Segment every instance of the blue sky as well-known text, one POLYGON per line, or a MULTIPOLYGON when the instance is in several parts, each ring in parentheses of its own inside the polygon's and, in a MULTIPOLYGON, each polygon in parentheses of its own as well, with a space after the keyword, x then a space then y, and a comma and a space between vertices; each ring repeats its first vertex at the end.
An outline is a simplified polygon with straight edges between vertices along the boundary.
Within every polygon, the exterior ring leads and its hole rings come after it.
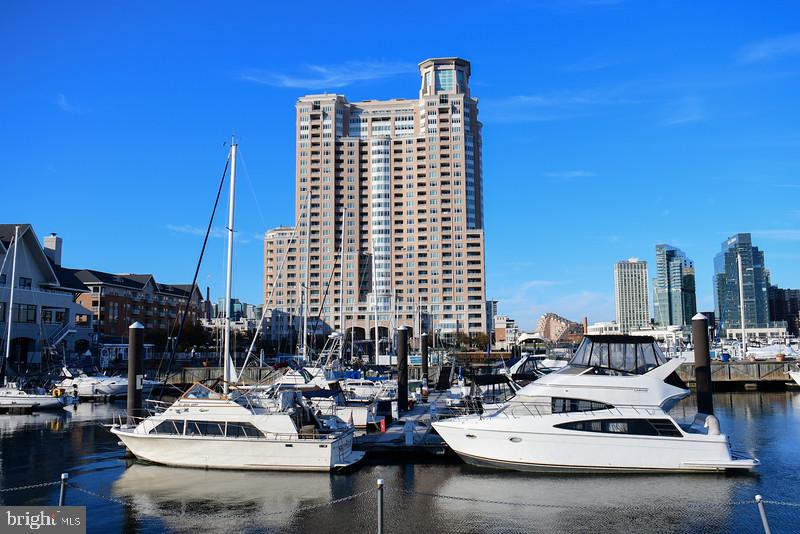
MULTIPOLYGON (((224 142, 236 131, 242 154, 237 214, 236 295, 249 302, 262 301, 262 231, 294 220, 294 101, 303 94, 325 91, 343 93, 351 100, 418 96, 417 63, 428 57, 458 55, 472 61, 472 94, 478 98, 483 127, 488 294, 529 329, 543 312, 553 311, 575 319, 613 319, 613 262, 633 255, 653 262, 655 243, 664 242, 680 247, 696 262, 699 307, 712 309, 712 258, 727 235, 749 231, 763 250, 775 284, 800 288, 800 6, 791 2, 693 2, 589 0, 442 3, 418 2, 364 7, 358 3, 254 3, 168 2, 140 5, 103 2, 18 2, 6 5, 1 21, 0 156, 3 190, 0 222, 31 222, 41 237, 54 230, 64 237, 64 265, 118 272, 152 272, 160 282, 190 282, 225 156, 224 142)), ((224 293, 223 209, 199 282, 211 285, 214 298, 224 293)))

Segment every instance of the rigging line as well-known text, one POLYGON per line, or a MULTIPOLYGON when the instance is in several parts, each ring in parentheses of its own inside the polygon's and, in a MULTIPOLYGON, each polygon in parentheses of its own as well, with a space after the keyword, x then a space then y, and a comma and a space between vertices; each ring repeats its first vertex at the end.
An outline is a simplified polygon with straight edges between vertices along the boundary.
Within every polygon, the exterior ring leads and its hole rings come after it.
POLYGON ((1 275, 5 267, 7 259, 10 254, 10 250, 12 245, 14 241, 14 238, 12 238, 8 248, 5 253, 2 265, 0 265, 0 273, 1 275))
MULTIPOLYGON (((268 297, 263 306, 261 319, 258 324, 250 346, 247 352, 243 369, 246 365, 249 358, 252 353, 257 339, 273 297, 276 285, 279 280, 289 253, 289 250, 295 239, 297 230, 301 223, 304 213, 305 203, 301 208, 293 230, 287 245, 276 275, 276 279, 272 286, 268 297)), ((310 246, 307 241, 306 246, 310 246)))
POLYGON ((253 197, 262 224, 262 228, 266 228, 267 226, 264 215, 257 197, 247 166, 245 159, 240 148, 237 152, 238 157, 242 164, 243 169, 247 184, 253 197))
MULTIPOLYGON (((164 375, 163 382, 165 385, 175 358, 177 345, 180 340, 186 320, 194 291, 197 284, 197 280, 208 241, 211 232, 214 219, 225 181, 225 179, 230 162, 230 152, 229 152, 225 163, 213 208, 207 227, 198 261, 196 265, 193 281, 189 289, 190 293, 185 304, 175 343, 171 351, 169 361, 164 375)), ((163 361, 163 357, 159 363, 158 374, 160 374, 163 361)), ((163 386, 160 390, 158 401, 160 401, 163 395, 163 386)))
MULTIPOLYGON (((321 317, 327 298, 335 273, 337 263, 336 260, 337 254, 334 254, 334 259, 321 301, 315 321, 312 333, 312 339, 316 340, 316 336, 321 317)), ((340 284, 340 307, 342 304, 342 292, 343 286, 340 284)), ((338 256, 341 254, 341 247, 340 247, 338 256)), ((342 226, 342 232, 344 232, 344 226, 342 226)), ((331 325, 331 329, 333 330, 333 325, 331 325)), ((333 298, 332 300, 332 306, 333 304, 333 298)))

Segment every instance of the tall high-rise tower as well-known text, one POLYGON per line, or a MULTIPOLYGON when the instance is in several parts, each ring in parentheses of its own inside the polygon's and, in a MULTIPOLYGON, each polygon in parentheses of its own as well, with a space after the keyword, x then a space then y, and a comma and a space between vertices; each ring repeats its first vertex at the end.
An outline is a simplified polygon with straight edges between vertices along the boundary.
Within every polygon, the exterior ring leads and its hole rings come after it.
POLYGON ((647 261, 641 261, 636 258, 616 262, 614 270, 616 319, 622 333, 624 333, 648 327, 650 322, 648 291, 648 284, 647 261))
POLYGON ((265 264, 272 267, 271 278, 266 277, 266 294, 275 283, 275 294, 268 308, 298 314, 304 286, 308 288, 308 311, 335 330, 356 328, 356 337, 373 337, 376 317, 383 338, 392 327, 409 326, 415 336, 421 329, 443 333, 478 333, 486 330, 481 140, 477 103, 469 94, 470 63, 460 58, 435 58, 420 63, 421 88, 418 99, 369 100, 351 103, 342 95, 320 94, 301 97, 296 104, 296 209, 298 225, 295 239, 275 247, 276 233, 269 233, 265 245, 265 264), (276 270, 285 252, 287 262, 279 276, 276 270))
POLYGON ((741 257, 744 295, 745 326, 748 328, 767 327, 769 323, 768 275, 765 267, 763 251, 752 245, 751 233, 739 233, 722 242, 721 252, 716 255, 714 261, 714 281, 715 315, 722 329, 741 328, 739 271, 738 258, 741 257))
POLYGON ((691 325, 691 321, 696 312, 695 273, 693 262, 686 257, 685 253, 674 247, 664 244, 658 244, 656 248, 656 275, 653 281, 654 313, 656 324, 663 326, 675 325, 682 326, 691 325))

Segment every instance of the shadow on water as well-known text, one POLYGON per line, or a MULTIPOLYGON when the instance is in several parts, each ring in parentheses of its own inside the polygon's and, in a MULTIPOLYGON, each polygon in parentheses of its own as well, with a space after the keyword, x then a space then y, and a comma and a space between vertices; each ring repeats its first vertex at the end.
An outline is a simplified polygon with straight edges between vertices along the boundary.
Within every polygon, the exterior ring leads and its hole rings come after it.
MULTIPOLYGON (((715 393, 716 412, 734 447, 759 456, 763 464, 755 475, 600 475, 516 473, 477 468, 450 461, 414 462, 403 459, 371 458, 354 471, 342 474, 214 471, 172 468, 126 461, 116 439, 103 427, 123 405, 86 404, 60 413, 29 416, 0 416, 0 483, 5 488, 58 479, 60 472, 69 472, 74 483, 104 497, 96 497, 70 487, 67 497, 68 504, 87 505, 90 532, 159 532, 168 531, 317 532, 374 531, 376 522, 376 492, 329 505, 330 501, 373 489, 377 478, 386 480, 386 532, 585 532, 608 531, 685 532, 705 531, 760 532, 761 528, 753 498, 757 492, 772 500, 799 501, 800 471, 796 468, 800 447, 800 392, 768 393, 715 393)), ((58 489, 57 485, 0 494, 1 504, 56 504, 58 489)), ((790 532, 800 521, 798 510, 767 506, 773 532, 790 532)), ((693 416, 693 399, 689 399, 672 411, 677 418, 693 416)))

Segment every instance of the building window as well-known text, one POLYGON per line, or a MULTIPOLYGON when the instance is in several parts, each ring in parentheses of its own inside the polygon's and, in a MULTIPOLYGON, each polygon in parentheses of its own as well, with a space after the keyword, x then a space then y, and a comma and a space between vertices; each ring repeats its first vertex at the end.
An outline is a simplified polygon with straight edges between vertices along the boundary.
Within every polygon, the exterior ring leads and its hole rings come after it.
POLYGON ((13 309, 12 318, 12 322, 25 323, 36 323, 36 313, 37 309, 35 305, 23 304, 15 304, 13 309))
POLYGON ((0 286, 4 286, 6 283, 6 274, 0 274, 0 286))
POLYGON ((435 73, 435 91, 453 91, 454 87, 454 72, 451 70, 437 70, 435 73))
POLYGON ((31 289, 32 285, 32 279, 27 277, 20 277, 19 280, 19 287, 22 289, 31 289))
POLYGON ((0 302, 0 322, 4 322, 6 319, 6 303, 4 302, 0 302))

